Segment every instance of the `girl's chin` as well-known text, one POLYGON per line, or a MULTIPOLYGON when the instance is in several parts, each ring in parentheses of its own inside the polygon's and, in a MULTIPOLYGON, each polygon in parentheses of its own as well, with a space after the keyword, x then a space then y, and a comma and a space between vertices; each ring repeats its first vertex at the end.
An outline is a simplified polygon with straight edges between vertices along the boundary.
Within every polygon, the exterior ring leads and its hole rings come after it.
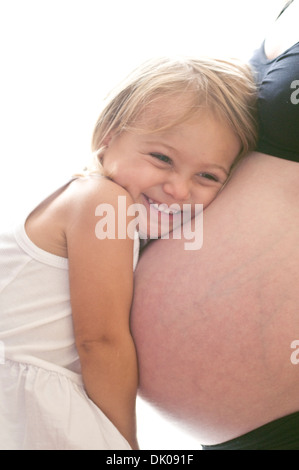
POLYGON ((138 218, 139 234, 141 238, 155 239, 163 237, 168 238, 169 234, 174 230, 182 225, 182 217, 183 215, 181 211, 174 213, 169 213, 161 211, 155 208, 153 204, 149 204, 148 200, 143 196, 143 204, 139 205, 138 212, 138 218))
POLYGON ((167 217, 159 217, 160 220, 152 222, 154 221, 152 219, 148 220, 144 223, 140 222, 139 225, 139 234, 141 238, 155 239, 162 238, 169 238, 169 234, 182 225, 181 223, 181 219, 174 221, 172 216, 167 215, 167 217))

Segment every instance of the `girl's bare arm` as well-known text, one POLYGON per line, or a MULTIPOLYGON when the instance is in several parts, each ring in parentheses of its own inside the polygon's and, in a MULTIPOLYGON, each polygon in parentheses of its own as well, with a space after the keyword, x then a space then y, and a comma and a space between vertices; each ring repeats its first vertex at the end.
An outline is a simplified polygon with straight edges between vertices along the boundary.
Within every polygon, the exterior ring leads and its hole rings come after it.
POLYGON ((71 300, 76 343, 81 363, 83 379, 88 396, 99 407, 118 429, 134 449, 138 448, 136 436, 135 404, 138 379, 136 351, 130 331, 129 320, 133 289, 133 239, 129 236, 124 239, 98 239, 95 230, 99 218, 95 216, 95 209, 102 201, 114 208, 116 221, 110 220, 115 223, 116 235, 118 215, 117 208, 118 196, 126 196, 127 206, 132 202, 127 192, 110 181, 102 180, 96 183, 77 182, 85 187, 78 191, 79 196, 73 199, 71 213, 66 232, 69 262, 71 300), (101 194, 105 193, 105 201, 101 194))

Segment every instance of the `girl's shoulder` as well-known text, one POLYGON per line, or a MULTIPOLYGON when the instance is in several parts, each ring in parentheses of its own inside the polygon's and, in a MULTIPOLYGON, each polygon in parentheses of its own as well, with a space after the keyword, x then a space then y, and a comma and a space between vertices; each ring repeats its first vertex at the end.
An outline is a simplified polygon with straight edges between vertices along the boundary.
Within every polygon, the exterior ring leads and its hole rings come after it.
POLYGON ((95 217, 98 206, 102 204, 109 204, 115 208, 114 212, 117 215, 118 200, 119 196, 124 196, 127 206, 132 203, 131 195, 123 188, 107 178, 103 177, 83 177, 75 178, 44 201, 29 215, 26 221, 25 227, 27 234, 33 243, 42 249, 56 255, 68 258, 67 239, 77 233, 84 232, 88 233, 88 228, 94 226, 95 222, 95 217))
POLYGON ((95 209, 102 204, 108 204, 112 206, 117 210, 120 196, 125 203, 126 207, 133 203, 132 197, 125 188, 122 187, 110 179, 105 177, 99 177, 87 176, 77 178, 70 184, 63 195, 62 202, 66 210, 65 215, 68 220, 79 217, 80 218, 85 218, 89 214, 94 216, 95 209))
MULTIPOLYGON (((104 210, 109 210, 109 206, 113 209, 112 213, 117 221, 118 213, 121 210, 126 210, 133 202, 132 198, 127 190, 106 177, 81 177, 74 180, 66 190, 63 196, 63 203, 65 215, 64 218, 65 231, 70 237, 76 231, 83 231, 95 225, 95 218, 100 212, 102 215, 104 210)), ((127 221, 129 224, 130 217, 127 221)))
POLYGON ((125 196, 130 203, 133 200, 127 190, 110 179, 103 176, 95 176, 91 175, 74 179, 71 185, 67 188, 66 197, 70 198, 70 202, 77 206, 78 201, 88 205, 95 202, 102 203, 113 203, 113 201, 117 200, 119 196, 125 196))

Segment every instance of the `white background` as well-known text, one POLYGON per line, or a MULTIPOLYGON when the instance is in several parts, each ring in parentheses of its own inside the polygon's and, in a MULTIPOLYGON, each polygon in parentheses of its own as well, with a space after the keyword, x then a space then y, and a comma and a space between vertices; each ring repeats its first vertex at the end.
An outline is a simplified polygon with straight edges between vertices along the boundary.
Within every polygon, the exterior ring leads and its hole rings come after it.
MULTIPOLYGON (((101 101, 109 90, 123 78, 133 67, 151 56, 160 55, 220 55, 240 57, 247 60, 255 48, 259 45, 283 4, 283 0, 52 0, 0 0, 0 178, 0 230, 11 223, 23 212, 64 182, 75 172, 81 169, 89 158, 92 130, 98 115, 101 101)), ((201 448, 188 432, 166 420, 150 406, 138 400, 139 443, 142 449, 196 449, 201 448)))

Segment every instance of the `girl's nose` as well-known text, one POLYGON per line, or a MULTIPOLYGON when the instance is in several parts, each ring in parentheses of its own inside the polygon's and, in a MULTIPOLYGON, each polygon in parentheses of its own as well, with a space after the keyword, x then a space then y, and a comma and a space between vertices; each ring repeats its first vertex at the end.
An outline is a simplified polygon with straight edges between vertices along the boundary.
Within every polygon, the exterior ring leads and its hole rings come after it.
POLYGON ((173 174, 164 184, 163 188, 165 193, 171 196, 177 202, 181 202, 186 201, 190 199, 191 191, 191 184, 190 180, 181 176, 177 174, 173 174))

